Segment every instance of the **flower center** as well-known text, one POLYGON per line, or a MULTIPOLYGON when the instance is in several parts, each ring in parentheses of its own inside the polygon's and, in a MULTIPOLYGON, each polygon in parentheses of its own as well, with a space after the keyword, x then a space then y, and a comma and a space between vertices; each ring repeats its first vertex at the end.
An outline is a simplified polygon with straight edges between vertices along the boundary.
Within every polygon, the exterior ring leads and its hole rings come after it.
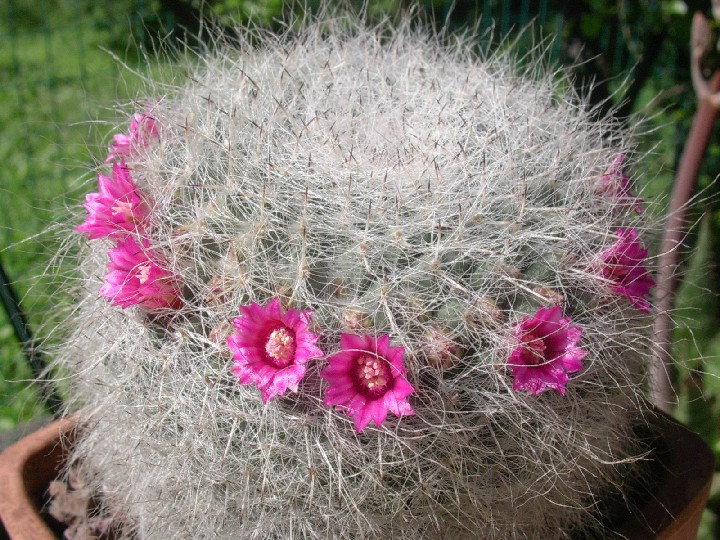
POLYGON ((620 284, 626 280, 632 268, 627 264, 623 264, 620 260, 618 255, 613 255, 606 261, 603 270, 603 277, 620 284))
POLYGON ((391 378, 390 372, 385 360, 376 356, 368 355, 364 355, 357 358, 357 381, 361 389, 364 393, 372 396, 376 396, 383 393, 386 389, 391 378))
POLYGON ((150 263, 145 263, 147 264, 140 265, 137 270, 137 275, 140 285, 146 283, 149 278, 150 268, 150 263))
POLYGON ((294 333, 290 332, 287 328, 283 327, 275 330, 271 332, 266 342, 265 349, 269 362, 277 367, 284 367, 291 363, 295 357, 295 351, 296 347, 294 333))
POLYGON ((113 216, 121 215, 127 219, 132 220, 133 216, 133 204, 129 201, 125 201, 117 200, 115 205, 111 208, 113 216))
POLYGON ((526 365, 538 366, 546 363, 545 352, 546 346, 542 338, 538 338, 533 332, 528 332, 522 336, 521 340, 522 344, 521 360, 526 365))

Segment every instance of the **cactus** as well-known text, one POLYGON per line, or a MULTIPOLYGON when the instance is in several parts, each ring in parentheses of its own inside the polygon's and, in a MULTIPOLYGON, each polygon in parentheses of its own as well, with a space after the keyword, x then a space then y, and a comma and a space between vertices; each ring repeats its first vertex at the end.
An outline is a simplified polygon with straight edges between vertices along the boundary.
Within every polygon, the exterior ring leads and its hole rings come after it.
POLYGON ((620 162, 632 162, 633 144, 612 120, 599 118, 572 89, 565 72, 548 70, 541 61, 521 64, 513 50, 477 55, 471 36, 448 41, 406 23, 395 29, 366 29, 350 16, 311 22, 282 36, 254 36, 200 55, 177 85, 148 82, 147 99, 134 113, 129 131, 115 136, 100 181, 101 193, 89 195, 76 239, 79 247, 77 299, 57 361, 73 386, 70 409, 83 411, 84 424, 72 457, 92 471, 92 485, 140 538, 548 538, 603 534, 598 502, 621 483, 643 451, 632 431, 642 413, 649 324, 645 297, 652 284, 640 239, 647 228, 620 162), (110 190, 113 176, 124 179, 110 190))

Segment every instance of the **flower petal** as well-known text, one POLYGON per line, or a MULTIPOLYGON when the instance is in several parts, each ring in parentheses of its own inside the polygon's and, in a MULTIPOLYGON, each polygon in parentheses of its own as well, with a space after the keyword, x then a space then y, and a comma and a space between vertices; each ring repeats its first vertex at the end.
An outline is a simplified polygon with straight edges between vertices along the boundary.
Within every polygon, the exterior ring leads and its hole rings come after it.
POLYGON ((260 390, 263 404, 278 395, 284 395, 287 390, 297 391, 299 383, 306 371, 305 364, 311 359, 323 356, 322 351, 314 344, 319 337, 307 329, 311 311, 299 312, 293 309, 283 310, 278 298, 273 298, 264 306, 254 303, 238 307, 241 317, 233 318, 234 331, 226 340, 226 344, 233 354, 234 364, 231 371, 237 376, 240 384, 253 384, 260 390))
POLYGON ((582 360, 587 352, 576 346, 582 335, 582 329, 572 325, 569 318, 563 316, 559 305, 548 308, 540 307, 532 317, 524 317, 518 325, 510 331, 517 343, 505 361, 513 376, 513 392, 526 391, 532 395, 537 395, 549 388, 563 395, 568 378, 567 374, 582 370, 582 360))
POLYGON ((398 416, 414 414, 406 398, 415 390, 404 377, 405 369, 403 361, 404 348, 390 346, 390 337, 386 335, 375 337, 368 335, 341 334, 341 350, 328 358, 328 365, 319 375, 329 383, 322 402, 326 405, 333 405, 349 414, 353 419, 356 432, 362 432, 372 421, 378 427, 386 420, 388 411, 398 416))

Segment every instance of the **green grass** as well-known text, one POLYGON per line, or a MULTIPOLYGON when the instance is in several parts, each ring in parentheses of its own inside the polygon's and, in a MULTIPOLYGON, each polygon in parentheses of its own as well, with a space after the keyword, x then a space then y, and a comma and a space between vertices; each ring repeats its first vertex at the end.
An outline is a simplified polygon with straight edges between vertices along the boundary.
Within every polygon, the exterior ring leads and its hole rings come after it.
MULTIPOLYGON (((59 293, 45 274, 45 267, 55 246, 51 236, 42 234, 48 225, 64 219, 61 209, 82 199, 96 159, 102 155, 109 136, 94 120, 116 116, 110 109, 116 101, 134 98, 138 79, 119 66, 108 51, 112 50, 131 64, 137 64, 133 32, 129 27, 134 7, 142 3, 125 1, 103 10, 93 2, 77 0, 73 2, 36 2, 12 0, 0 17, 0 133, 0 258, 25 311, 29 317, 31 330, 42 336, 42 326, 53 314, 52 300, 59 293)), ((4 311, 0 310, 0 431, 42 413, 37 390, 30 382, 32 376, 4 311)))

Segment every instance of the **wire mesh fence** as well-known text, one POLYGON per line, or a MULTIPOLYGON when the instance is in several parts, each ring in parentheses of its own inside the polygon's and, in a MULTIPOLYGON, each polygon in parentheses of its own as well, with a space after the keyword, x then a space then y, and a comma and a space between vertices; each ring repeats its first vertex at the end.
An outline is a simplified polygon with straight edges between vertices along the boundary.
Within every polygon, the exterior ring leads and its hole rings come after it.
POLYGON ((2 133, 0 140, 0 161, 3 165, 2 189, 7 192, 1 207, 3 215, 1 243, 6 245, 39 229, 40 222, 48 217, 44 212, 54 197, 72 193, 72 181, 85 153, 84 146, 98 142, 92 120, 117 97, 127 97, 127 75, 121 79, 121 69, 110 53, 115 53, 133 63, 138 62, 137 45, 143 43, 141 31, 146 9, 142 2, 133 2, 132 11, 117 9, 116 4, 76 0, 65 2, 7 0, 0 20, 0 96, 0 122, 2 133), (28 213, 27 204, 34 210, 28 213))

